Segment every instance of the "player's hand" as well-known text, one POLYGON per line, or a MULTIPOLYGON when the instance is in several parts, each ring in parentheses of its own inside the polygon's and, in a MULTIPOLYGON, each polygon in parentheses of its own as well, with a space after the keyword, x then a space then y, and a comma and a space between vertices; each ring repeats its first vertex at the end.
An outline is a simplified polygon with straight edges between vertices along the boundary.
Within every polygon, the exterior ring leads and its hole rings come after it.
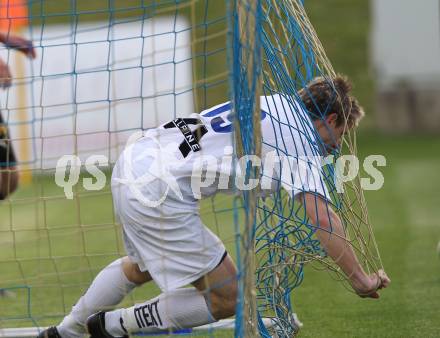
POLYGON ((385 288, 392 282, 383 269, 382 269, 377 272, 369 275, 365 275, 360 279, 351 281, 351 284, 354 290, 360 297, 365 298, 380 298, 378 290, 385 288))
POLYGON ((16 50, 21 52, 29 58, 34 59, 36 56, 36 52, 33 45, 31 41, 18 36, 13 35, 9 35, 4 42, 5 45, 10 48, 16 49, 16 50))
POLYGON ((0 88, 2 88, 4 89, 10 86, 12 80, 10 70, 8 64, 1 59, 0 60, 0 88))

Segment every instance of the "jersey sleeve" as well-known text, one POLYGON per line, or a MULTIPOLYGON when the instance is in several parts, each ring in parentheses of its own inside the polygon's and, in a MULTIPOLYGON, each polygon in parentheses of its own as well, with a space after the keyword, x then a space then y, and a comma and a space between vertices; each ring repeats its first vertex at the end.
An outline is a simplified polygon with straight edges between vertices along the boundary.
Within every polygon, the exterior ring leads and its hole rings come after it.
POLYGON ((322 164, 322 159, 317 142, 318 136, 308 115, 296 101, 289 100, 279 95, 267 97, 261 103, 268 113, 268 118, 262 123, 263 137, 263 148, 265 152, 263 164, 263 180, 273 177, 277 184, 272 184, 271 190, 283 188, 293 198, 302 193, 307 192, 320 195, 331 202, 331 198, 326 185, 325 173, 322 164))
POLYGON ((321 156, 306 155, 300 156, 282 156, 279 167, 281 171, 279 178, 280 177, 281 186, 289 193, 290 197, 294 198, 301 193, 311 193, 320 195, 327 200, 331 201, 330 195, 327 188, 321 164, 321 156))

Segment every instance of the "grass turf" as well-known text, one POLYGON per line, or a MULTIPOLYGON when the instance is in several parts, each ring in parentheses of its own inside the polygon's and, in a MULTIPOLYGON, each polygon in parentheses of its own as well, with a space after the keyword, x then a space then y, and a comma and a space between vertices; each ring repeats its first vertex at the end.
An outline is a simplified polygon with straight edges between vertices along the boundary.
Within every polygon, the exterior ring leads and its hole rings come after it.
MULTIPOLYGON (((440 295, 440 261, 435 249, 440 236, 438 222, 440 212, 435 203, 439 186, 435 184, 440 160, 432 156, 431 150, 440 148, 440 138, 428 137, 387 137, 365 133, 359 137, 360 155, 383 154, 387 159, 387 167, 383 168, 385 183, 383 189, 366 193, 371 218, 385 267, 392 280, 391 288, 383 291, 380 300, 361 299, 347 291, 326 273, 306 269, 305 282, 293 293, 294 306, 305 326, 301 333, 301 337, 434 337, 437 333, 438 323, 437 302, 440 295)), ((64 199, 61 189, 53 183, 53 177, 36 177, 33 185, 20 189, 10 202, 4 202, 0 207, 1 250, 0 255, 0 287, 24 286, 13 291, 16 298, 0 298, 0 318, 20 317, 25 320, 0 321, 0 326, 32 325, 32 319, 43 325, 57 322, 81 294, 99 269, 123 251, 114 222, 109 190, 98 193, 77 192, 79 198, 69 201, 64 199), (30 315, 27 311, 27 286, 31 287, 30 315)), ((230 208, 230 199, 220 196, 215 205, 217 209, 213 214, 209 200, 202 207, 205 222, 228 243, 229 251, 234 251, 231 213, 220 211, 230 208)), ((124 303, 150 298, 159 292, 155 287, 143 287, 124 303)), ((227 337, 233 335, 231 331, 215 333, 212 337, 227 337)))

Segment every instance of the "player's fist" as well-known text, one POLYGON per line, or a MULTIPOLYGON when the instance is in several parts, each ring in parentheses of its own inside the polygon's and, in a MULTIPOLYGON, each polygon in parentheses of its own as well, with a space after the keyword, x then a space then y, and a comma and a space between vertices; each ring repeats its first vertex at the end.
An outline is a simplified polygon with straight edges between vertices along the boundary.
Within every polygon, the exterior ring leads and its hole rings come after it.
POLYGON ((377 272, 369 275, 365 275, 361 278, 357 280, 352 281, 351 284, 354 290, 360 297, 365 298, 379 298, 378 290, 385 288, 392 282, 383 269, 382 269, 377 272))

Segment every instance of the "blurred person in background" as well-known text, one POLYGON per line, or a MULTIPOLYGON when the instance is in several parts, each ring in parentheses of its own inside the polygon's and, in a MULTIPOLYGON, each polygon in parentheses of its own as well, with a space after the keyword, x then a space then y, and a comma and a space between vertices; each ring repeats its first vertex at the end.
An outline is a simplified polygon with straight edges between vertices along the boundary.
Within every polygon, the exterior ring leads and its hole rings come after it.
MULTIPOLYGON (((19 177, 16 167, 16 157, 10 138, 7 121, 4 120, 0 111, 0 200, 3 200, 17 189, 19 177)), ((22 53, 30 59, 34 59, 37 56, 35 50, 31 41, 18 36, 2 32, 0 32, 0 42, 9 49, 14 49, 22 53)), ((0 57, 0 88, 6 89, 12 85, 12 77, 10 68, 8 64, 8 60, 4 60, 0 57)))

